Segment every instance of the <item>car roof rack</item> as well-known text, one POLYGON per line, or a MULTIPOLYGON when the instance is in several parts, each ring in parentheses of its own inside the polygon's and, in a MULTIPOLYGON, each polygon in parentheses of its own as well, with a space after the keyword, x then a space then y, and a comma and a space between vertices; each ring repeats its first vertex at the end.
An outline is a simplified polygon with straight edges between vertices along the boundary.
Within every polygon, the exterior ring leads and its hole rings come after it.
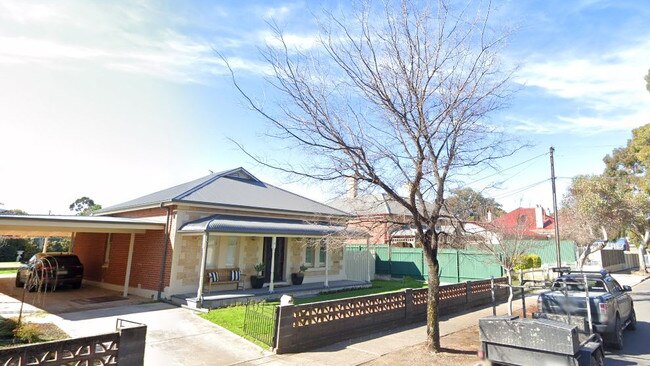
POLYGON ((553 267, 552 270, 553 272, 557 273, 561 276, 565 274, 597 274, 603 276, 603 277, 608 275, 609 273, 604 269, 597 271, 596 271, 574 270, 569 267, 553 267))

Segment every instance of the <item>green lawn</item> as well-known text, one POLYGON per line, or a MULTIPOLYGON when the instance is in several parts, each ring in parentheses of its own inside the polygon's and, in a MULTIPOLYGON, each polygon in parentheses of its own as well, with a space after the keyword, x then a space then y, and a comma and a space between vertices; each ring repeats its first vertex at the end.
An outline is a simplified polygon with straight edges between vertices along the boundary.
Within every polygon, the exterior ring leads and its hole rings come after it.
POLYGON ((16 273, 17 270, 15 269, 0 269, 0 274, 11 274, 16 273))
MULTIPOLYGON (((334 300, 360 296, 400 291, 406 288, 425 288, 427 283, 406 278, 408 279, 397 281, 388 281, 378 280, 372 281, 372 287, 364 289, 348 290, 330 293, 326 293, 311 297, 294 299, 296 304, 304 304, 329 300, 334 300)), ((259 345, 264 348, 268 348, 269 346, 245 334, 244 329, 245 305, 240 305, 212 310, 205 314, 200 315, 204 318, 229 330, 259 345)), ((277 301, 269 301, 267 304, 269 308, 273 308, 280 303, 277 301)))

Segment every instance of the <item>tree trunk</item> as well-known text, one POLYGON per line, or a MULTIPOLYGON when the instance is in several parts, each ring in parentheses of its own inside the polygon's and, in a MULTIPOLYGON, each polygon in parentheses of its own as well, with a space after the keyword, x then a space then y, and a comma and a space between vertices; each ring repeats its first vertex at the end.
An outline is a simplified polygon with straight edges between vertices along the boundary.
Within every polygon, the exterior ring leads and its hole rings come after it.
POLYGON ((510 269, 505 269, 507 280, 507 282, 509 286, 509 290, 508 303, 507 302, 508 308, 508 315, 512 316, 513 310, 513 305, 512 307, 514 295, 512 285, 512 274, 510 269))
POLYGON ((646 229, 642 238, 641 239, 641 243, 639 246, 638 250, 640 271, 647 272, 647 267, 645 261, 645 254, 647 246, 650 241, 650 229, 646 229))
POLYGON ((437 258, 437 256, 432 258, 432 255, 426 255, 428 268, 428 290, 427 313, 427 335, 426 348, 432 352, 438 352, 441 350, 440 343, 440 338, 438 310, 439 290, 440 281, 439 276, 439 264, 437 258))

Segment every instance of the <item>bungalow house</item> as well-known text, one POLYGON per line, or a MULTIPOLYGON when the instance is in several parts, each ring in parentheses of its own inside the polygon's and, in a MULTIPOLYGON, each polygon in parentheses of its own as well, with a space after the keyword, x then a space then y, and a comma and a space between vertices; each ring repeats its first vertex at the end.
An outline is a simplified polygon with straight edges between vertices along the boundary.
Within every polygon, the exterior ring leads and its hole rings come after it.
MULTIPOLYGON (((227 275, 240 275, 246 278, 256 274, 255 264, 265 263, 264 279, 271 292, 276 285, 288 283, 291 273, 298 272, 301 265, 307 266, 304 283, 342 280, 346 278, 342 248, 327 248, 328 240, 322 239, 345 232, 344 225, 338 225, 348 217, 347 213, 263 182, 241 167, 213 174, 100 210, 90 217, 72 216, 0 216, 0 235, 14 234, 49 235, 53 236, 72 233, 71 251, 78 255, 85 267, 84 282, 147 297, 170 298, 174 294, 195 293, 200 300, 211 271, 226 270, 227 275)), ((238 282, 222 281, 218 289, 228 290, 238 287, 238 282)), ((246 280, 243 287, 250 287, 250 281, 246 280)))

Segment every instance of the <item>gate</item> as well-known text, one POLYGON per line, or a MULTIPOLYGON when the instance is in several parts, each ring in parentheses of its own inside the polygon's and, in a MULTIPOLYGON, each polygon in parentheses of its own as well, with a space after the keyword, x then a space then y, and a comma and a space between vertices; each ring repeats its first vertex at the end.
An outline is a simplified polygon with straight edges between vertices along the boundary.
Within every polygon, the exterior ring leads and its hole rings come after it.
POLYGON ((246 305, 243 330, 245 334, 271 347, 275 347, 275 341, 277 318, 277 306, 269 304, 264 301, 257 302, 253 301, 248 301, 246 305))

